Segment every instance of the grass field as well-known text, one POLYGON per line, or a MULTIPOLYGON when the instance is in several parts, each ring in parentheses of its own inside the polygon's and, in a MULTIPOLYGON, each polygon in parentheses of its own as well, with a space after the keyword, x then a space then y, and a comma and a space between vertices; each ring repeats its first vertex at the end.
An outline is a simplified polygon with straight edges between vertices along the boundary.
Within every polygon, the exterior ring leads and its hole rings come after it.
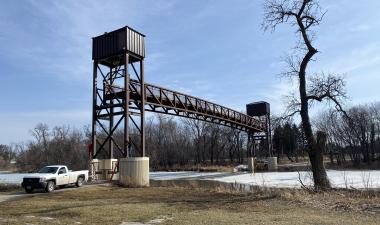
POLYGON ((248 194, 211 191, 202 189, 193 189, 177 187, 157 187, 128 189, 115 186, 95 186, 68 191, 41 195, 0 203, 0 224, 135 224, 279 224, 283 225, 288 224, 379 224, 380 218, 380 197, 376 194, 370 195, 346 191, 332 192, 325 194, 311 194, 301 190, 258 191, 248 194))

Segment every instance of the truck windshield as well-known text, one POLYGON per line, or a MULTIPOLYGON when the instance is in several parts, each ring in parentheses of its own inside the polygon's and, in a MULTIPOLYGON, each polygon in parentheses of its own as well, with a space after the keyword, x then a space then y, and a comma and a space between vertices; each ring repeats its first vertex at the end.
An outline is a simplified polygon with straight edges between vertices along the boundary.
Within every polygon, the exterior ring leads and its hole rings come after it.
POLYGON ((52 174, 56 173, 57 169, 59 168, 57 167, 44 167, 37 172, 39 173, 54 173, 52 174))

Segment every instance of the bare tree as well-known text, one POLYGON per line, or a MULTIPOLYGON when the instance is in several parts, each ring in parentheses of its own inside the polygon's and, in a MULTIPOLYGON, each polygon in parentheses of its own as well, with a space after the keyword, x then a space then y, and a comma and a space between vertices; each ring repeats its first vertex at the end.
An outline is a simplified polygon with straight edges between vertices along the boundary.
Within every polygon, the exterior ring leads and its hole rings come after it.
POLYGON ((87 167, 88 157, 87 145, 88 141, 84 136, 82 131, 71 128, 67 126, 58 126, 50 130, 46 124, 39 124, 33 129, 32 134, 35 140, 29 142, 24 146, 20 145, 18 148, 17 165, 22 171, 33 171, 43 166, 51 164, 65 164, 74 169, 83 169, 87 167))
POLYGON ((191 129, 193 138, 195 144, 196 158, 196 162, 199 163, 205 160, 205 148, 206 142, 205 137, 206 139, 207 126, 207 122, 199 120, 185 118, 181 120, 185 125, 186 126, 191 129))
POLYGON ((11 145, 6 145, 0 144, 0 169, 9 169, 11 161, 15 159, 16 155, 15 151, 14 150, 11 145))
POLYGON ((338 165, 348 162, 345 158, 347 154, 350 158, 353 166, 357 167, 364 163, 371 164, 372 162, 380 159, 379 155, 380 149, 380 130, 378 129, 380 110, 380 104, 377 103, 373 104, 359 105, 350 107, 347 111, 347 116, 344 114, 338 114, 331 110, 321 113, 317 120, 317 128, 327 134, 327 146, 329 147, 330 157, 336 157, 338 165))
POLYGON ((312 28, 320 24, 325 13, 321 8, 317 0, 266 0, 264 4, 264 16, 263 29, 274 31, 278 25, 287 23, 296 28, 297 35, 300 39, 295 49, 295 53, 285 59, 289 68, 284 74, 289 77, 294 78, 298 81, 299 89, 299 95, 293 98, 289 106, 290 111, 288 115, 292 116, 299 113, 301 117, 303 130, 306 140, 306 145, 312 168, 314 184, 315 189, 320 190, 325 190, 331 187, 323 163, 323 154, 318 147, 312 128, 309 115, 309 107, 315 102, 329 101, 335 104, 336 110, 343 111, 340 101, 345 97, 344 88, 345 84, 342 78, 333 74, 307 75, 307 68, 318 50, 313 44, 315 33, 312 28))

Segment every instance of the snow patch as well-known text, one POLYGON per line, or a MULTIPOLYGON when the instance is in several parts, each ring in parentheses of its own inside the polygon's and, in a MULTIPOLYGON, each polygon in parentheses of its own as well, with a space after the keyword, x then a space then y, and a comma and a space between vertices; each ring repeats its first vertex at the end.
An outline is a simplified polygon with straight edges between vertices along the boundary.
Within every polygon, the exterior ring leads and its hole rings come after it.
POLYGON ((27 215, 29 216, 25 216, 25 218, 35 218, 35 216, 31 215, 27 215))
POLYGON ((167 220, 172 220, 173 218, 174 217, 162 216, 145 223, 137 222, 124 222, 119 225, 154 225, 159 224, 167 220))
POLYGON ((55 218, 49 217, 40 217, 41 220, 53 220, 55 218))
POLYGON ((173 218, 174 217, 162 216, 164 217, 157 218, 152 220, 147 223, 149 224, 153 224, 151 225, 155 224, 158 224, 164 222, 166 220, 172 220, 173 218))
MULTIPOLYGON (((153 180, 210 180, 228 183, 245 184, 243 185, 285 188, 301 188, 300 180, 306 185, 312 185, 312 175, 310 171, 290 172, 275 172, 249 173, 203 173, 188 171, 190 172, 151 172, 149 177, 153 180)), ((352 188, 361 189, 380 188, 380 170, 356 171, 348 171, 328 170, 327 174, 333 187, 338 188, 352 188)))

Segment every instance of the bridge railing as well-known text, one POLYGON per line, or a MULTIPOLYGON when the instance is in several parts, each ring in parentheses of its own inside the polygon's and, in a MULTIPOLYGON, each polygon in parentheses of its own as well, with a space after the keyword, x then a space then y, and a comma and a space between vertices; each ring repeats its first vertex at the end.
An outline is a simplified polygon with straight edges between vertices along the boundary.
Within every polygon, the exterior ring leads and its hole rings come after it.
MULTIPOLYGON (((265 131, 265 125, 258 119, 249 116, 245 114, 209 101, 166 88, 151 84, 145 83, 144 87, 146 104, 151 104, 157 107, 162 107, 171 109, 175 111, 179 110, 188 114, 197 114, 203 116, 208 117, 212 120, 220 120, 234 125, 235 124, 239 126, 244 127, 248 130, 252 129, 256 131, 265 131)), ((131 100, 135 94, 136 95, 140 96, 140 83, 132 81, 131 84, 131 100)))
MULTIPOLYGON (((147 83, 144 84, 145 104, 148 106, 147 111, 162 113, 198 119, 237 128, 244 131, 263 132, 266 130, 265 123, 257 118, 251 117, 243 113, 206 100, 155 85, 147 83)), ((135 102, 136 105, 141 101, 141 86, 139 82, 131 79, 129 84, 130 94, 130 101, 135 102)), ((104 88, 107 90, 105 99, 113 99, 118 98, 122 99, 124 96, 124 89, 114 85, 111 87, 104 88)), ((114 104, 113 106, 122 107, 122 103, 120 101, 118 104, 114 104)), ((116 112, 113 114, 121 114, 121 110, 120 112, 116 112)))

